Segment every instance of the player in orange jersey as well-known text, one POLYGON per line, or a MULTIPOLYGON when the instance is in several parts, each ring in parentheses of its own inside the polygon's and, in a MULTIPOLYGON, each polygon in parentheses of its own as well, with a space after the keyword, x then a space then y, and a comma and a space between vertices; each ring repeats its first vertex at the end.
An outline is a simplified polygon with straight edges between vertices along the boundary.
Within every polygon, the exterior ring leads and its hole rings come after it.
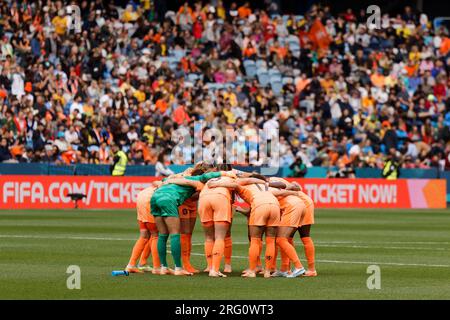
POLYGON ((308 265, 308 269, 304 275, 304 276, 311 277, 317 276, 317 272, 315 268, 315 247, 312 239, 310 235, 311 226, 314 224, 314 202, 307 194, 303 192, 301 186, 295 182, 291 182, 291 190, 297 190, 298 195, 305 205, 305 209, 298 228, 301 240, 304 246, 305 255, 307 260, 308 265))
MULTIPOLYGON (((198 273, 199 271, 190 264, 190 259, 192 248, 192 235, 195 225, 197 217, 198 198, 199 192, 196 192, 189 198, 178 208, 180 220, 180 228, 181 236, 180 234, 181 246, 181 254, 183 266, 185 270, 191 273, 198 273)), ((200 170, 207 171, 212 169, 213 165, 200 161, 193 167, 188 168, 181 173, 169 176, 170 179, 188 177, 195 170, 200 170)))
POLYGON ((154 274, 159 272, 160 265, 157 248, 158 234, 154 218, 151 214, 150 205, 150 200, 155 190, 161 185, 161 181, 154 181, 150 186, 138 193, 136 206, 137 210, 137 216, 140 232, 140 236, 134 245, 130 259, 125 271, 132 273, 141 273, 145 271, 152 271, 154 274), (151 251, 153 264, 153 270, 147 265, 146 261, 151 251), (140 262, 139 266, 136 265, 137 261, 140 256, 140 262))
POLYGON ((274 195, 278 196, 290 194, 290 191, 273 190, 269 190, 269 183, 264 180, 258 178, 258 176, 264 177, 260 175, 253 175, 248 178, 240 178, 233 182, 224 182, 212 181, 208 182, 208 187, 212 188, 217 187, 223 187, 235 189, 240 197, 251 206, 249 221, 250 236, 249 261, 249 270, 241 276, 246 277, 256 277, 256 267, 261 245, 263 232, 266 232, 266 244, 265 261, 266 269, 264 277, 270 277, 270 266, 274 257, 275 249, 275 238, 277 230, 277 225, 280 219, 280 210, 278 201, 274 195))
MULTIPOLYGON (((210 277, 227 277, 219 271, 220 265, 225 252, 225 240, 230 231, 232 216, 232 209, 233 195, 230 189, 223 187, 210 187, 206 184, 200 193, 198 210, 199 214, 205 234, 205 255, 207 260, 210 277)), ((210 180, 219 183, 229 183, 234 182, 234 179, 229 177, 222 177, 210 180)), ((217 170, 232 169, 227 167, 222 168, 222 165, 218 165, 217 170)))
MULTIPOLYGON (((277 246, 280 248, 282 258, 281 270, 273 273, 272 276, 297 277, 304 274, 305 270, 302 265, 298 256, 295 248, 293 245, 292 236, 297 230, 303 213, 305 209, 305 204, 296 193, 290 195, 277 197, 280 205, 281 213, 281 219, 278 225, 276 241, 277 246), (290 266, 290 261, 294 264, 295 268, 290 275, 288 274, 290 266)), ((284 179, 273 177, 269 180, 282 183, 285 188, 290 189, 290 183, 284 179)), ((275 254, 274 265, 276 267, 276 256, 275 254)))
POLYGON ((194 195, 189 198, 178 208, 180 220, 181 244, 181 253, 183 266, 186 271, 193 273, 198 273, 199 271, 191 265, 190 260, 191 253, 192 247, 192 236, 193 230, 195 226, 197 215, 198 195, 198 191, 194 195))

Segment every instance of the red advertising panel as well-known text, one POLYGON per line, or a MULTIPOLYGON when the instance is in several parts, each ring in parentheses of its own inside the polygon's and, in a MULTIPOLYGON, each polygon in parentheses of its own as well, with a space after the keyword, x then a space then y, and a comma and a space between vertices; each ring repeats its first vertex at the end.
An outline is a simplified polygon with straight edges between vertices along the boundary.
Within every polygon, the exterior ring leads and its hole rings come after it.
MULTIPOLYGON (((97 176, 45 176, 9 175, 0 177, 0 209, 46 209, 73 208, 74 205, 68 194, 73 193, 79 193, 87 196, 78 202, 80 208, 100 209, 119 208, 134 208, 138 192, 148 186, 150 182, 158 179, 154 177, 119 177, 97 176)), ((300 183, 306 193, 310 195, 317 207, 330 208, 446 208, 446 181, 435 179, 402 179, 391 181, 380 179, 291 179, 300 183)))

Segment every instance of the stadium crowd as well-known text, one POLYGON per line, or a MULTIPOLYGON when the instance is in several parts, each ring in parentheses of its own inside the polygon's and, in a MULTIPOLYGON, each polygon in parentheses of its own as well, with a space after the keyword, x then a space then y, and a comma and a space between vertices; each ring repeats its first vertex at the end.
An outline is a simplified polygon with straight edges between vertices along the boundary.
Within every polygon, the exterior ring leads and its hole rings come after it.
POLYGON ((257 128, 276 128, 280 133, 281 165, 332 166, 340 168, 373 167, 382 168, 387 155, 397 157, 405 168, 450 167, 450 105, 449 92, 450 40, 447 30, 433 28, 431 19, 406 7, 402 15, 382 15, 380 29, 368 28, 366 11, 355 12, 351 10, 333 15, 330 7, 313 5, 304 16, 282 15, 275 2, 265 0, 266 10, 251 8, 249 3, 224 7, 222 0, 198 1, 191 5, 186 2, 177 12, 160 13, 151 1, 131 2, 123 9, 104 1, 51 1, 7 0, 0 8, 0 48, 1 52, 0 91, 0 162, 49 162, 57 164, 87 163, 108 164, 112 162, 111 145, 118 145, 128 154, 130 164, 154 164, 158 161, 184 161, 160 156, 169 153, 174 143, 171 139, 173 130, 182 127, 194 129, 194 120, 202 120, 206 127, 234 128, 239 136, 255 134, 257 128), (68 4, 78 4, 81 10, 81 32, 75 28, 75 19, 68 15, 66 8, 68 4))

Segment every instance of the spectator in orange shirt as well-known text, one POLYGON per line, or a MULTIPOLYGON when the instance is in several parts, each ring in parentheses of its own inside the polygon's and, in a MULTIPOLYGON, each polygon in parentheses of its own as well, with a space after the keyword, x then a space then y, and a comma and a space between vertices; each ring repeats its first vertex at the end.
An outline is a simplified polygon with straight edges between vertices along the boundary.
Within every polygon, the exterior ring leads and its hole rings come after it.
POLYGON ((378 69, 376 69, 375 73, 372 74, 370 78, 373 85, 380 88, 380 87, 384 86, 385 82, 385 77, 384 75, 380 73, 378 69))
POLYGON ((164 114, 168 108, 168 103, 167 98, 168 97, 164 96, 163 97, 157 100, 155 106, 158 111, 162 114, 164 114))
POLYGON ((304 72, 303 74, 301 74, 300 78, 296 80, 296 86, 297 92, 301 92, 310 82, 310 78, 309 80, 304 72))
POLYGON ((243 53, 244 57, 248 58, 252 58, 251 59, 256 57, 257 51, 255 47, 253 46, 252 42, 249 42, 247 46, 243 51, 243 53))
POLYGON ((249 2, 245 2, 244 5, 238 8, 238 14, 241 19, 247 19, 250 15, 252 13, 250 8, 249 6, 249 2))
POLYGON ((275 41, 273 45, 270 49, 270 52, 273 53, 277 54, 277 55, 280 59, 284 59, 284 58, 287 54, 287 48, 285 47, 280 46, 280 43, 277 41, 275 41))
POLYGON ((188 114, 185 109, 184 103, 182 103, 175 109, 172 115, 173 116, 173 120, 179 125, 183 124, 185 120, 187 123, 190 119, 189 115, 188 114))

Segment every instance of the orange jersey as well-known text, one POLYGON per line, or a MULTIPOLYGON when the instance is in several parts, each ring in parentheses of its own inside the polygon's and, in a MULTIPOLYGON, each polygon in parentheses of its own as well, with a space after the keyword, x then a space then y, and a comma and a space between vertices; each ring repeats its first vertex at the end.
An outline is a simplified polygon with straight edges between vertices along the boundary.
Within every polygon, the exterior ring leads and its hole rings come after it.
POLYGON ((300 227, 304 225, 310 225, 314 224, 314 203, 312 199, 305 193, 301 191, 298 192, 300 199, 304 202, 305 208, 305 209, 300 221, 299 226, 300 227))
POLYGON ((249 184, 251 185, 241 186, 239 193, 238 191, 240 197, 251 206, 252 210, 257 207, 261 205, 268 204, 272 204, 279 205, 278 201, 274 195, 267 189, 265 185, 259 184, 249 184))
MULTIPOLYGON (((222 195, 224 196, 231 201, 232 199, 232 192, 229 188, 221 187, 210 188, 209 189, 208 184, 205 184, 201 192, 200 193, 200 197, 212 195, 222 195)), ((214 178, 209 181, 227 182, 226 183, 235 181, 233 180, 235 179, 228 177, 224 176, 219 178, 214 178)))
MULTIPOLYGON (((300 208, 304 206, 301 199, 298 197, 294 195, 287 195, 289 196, 285 196, 277 197, 280 207, 282 211, 290 212, 295 210, 300 207, 300 208)), ((287 187, 290 183, 286 180, 282 178, 275 177, 271 177, 270 179, 271 181, 282 182, 286 184, 287 187)), ((275 188, 271 188, 269 189, 273 189, 275 188)), ((282 190, 284 189, 279 189, 282 190)))
POLYGON ((314 204, 313 200, 305 193, 302 191, 298 191, 298 194, 300 198, 304 203, 306 208, 307 208, 314 204))
POLYGON ((147 188, 140 191, 137 197, 136 208, 137 206, 137 218, 139 221, 146 222, 154 222, 154 218, 151 214, 150 201, 153 194, 157 188, 153 186, 151 186, 147 188))

